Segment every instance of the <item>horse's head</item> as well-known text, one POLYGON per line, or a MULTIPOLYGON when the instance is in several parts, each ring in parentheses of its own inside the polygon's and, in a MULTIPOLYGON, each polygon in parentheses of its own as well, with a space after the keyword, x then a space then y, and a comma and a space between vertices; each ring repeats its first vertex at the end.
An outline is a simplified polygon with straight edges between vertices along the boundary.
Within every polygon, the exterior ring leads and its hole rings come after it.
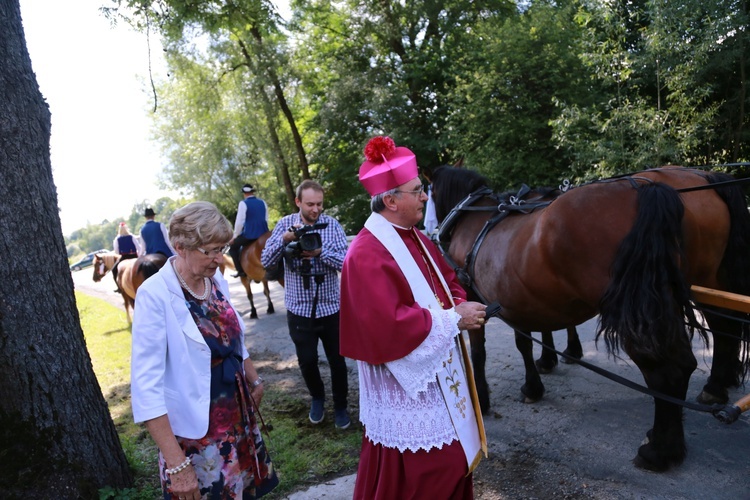
POLYGON ((431 175, 433 200, 435 204, 437 221, 441 223, 454 207, 471 193, 483 187, 487 186, 487 179, 476 172, 462 168, 456 168, 448 166, 443 166, 434 170, 431 175))
POLYGON ((93 266, 93 282, 99 282, 113 266, 119 255, 112 253, 100 253, 94 255, 93 266))
POLYGON ((99 282, 108 270, 105 265, 103 258, 100 254, 95 254, 93 262, 93 282, 99 282))

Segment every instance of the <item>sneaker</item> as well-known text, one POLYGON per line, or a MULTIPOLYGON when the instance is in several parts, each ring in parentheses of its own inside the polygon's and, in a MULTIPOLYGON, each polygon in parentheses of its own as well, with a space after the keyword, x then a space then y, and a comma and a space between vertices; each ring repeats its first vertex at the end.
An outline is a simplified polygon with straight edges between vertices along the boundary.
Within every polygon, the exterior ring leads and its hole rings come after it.
POLYGON ((317 424, 321 422, 324 418, 324 400, 313 399, 309 415, 309 419, 313 424, 317 424))
POLYGON ((341 409, 335 409, 335 424, 336 428, 341 429, 345 429, 349 427, 351 423, 351 420, 349 416, 346 407, 341 409))

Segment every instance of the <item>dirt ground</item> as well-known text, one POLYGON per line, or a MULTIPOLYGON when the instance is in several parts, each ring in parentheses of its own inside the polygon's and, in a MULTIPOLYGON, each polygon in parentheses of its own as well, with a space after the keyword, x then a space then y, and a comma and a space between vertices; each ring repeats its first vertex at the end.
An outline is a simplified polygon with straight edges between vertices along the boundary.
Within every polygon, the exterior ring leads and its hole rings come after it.
MULTIPOLYGON (((684 499, 713 500, 717 498, 750 499, 750 417, 744 415, 732 425, 723 424, 708 414, 686 410, 684 420, 688 456, 681 466, 664 473, 653 473, 635 468, 631 462, 653 419, 653 402, 651 398, 610 381, 578 365, 561 364, 552 374, 543 376, 546 392, 544 399, 532 405, 521 403, 520 393, 524 372, 511 330, 497 319, 492 319, 487 328, 487 358, 492 410, 484 417, 489 443, 489 457, 481 462, 475 473, 475 497, 488 500, 523 499, 684 499)), ((249 304, 239 281, 229 278, 233 301, 243 314, 247 324, 246 341, 265 377, 304 391, 296 375, 296 356, 287 332, 282 288, 272 282, 272 299, 277 312, 268 316, 260 285, 252 288, 260 319, 249 320, 249 304)), ((609 360, 602 345, 599 350, 594 342, 596 322, 592 320, 579 327, 585 360, 642 384, 640 372, 627 360, 609 360)), ((292 496, 296 499, 315 498, 351 498, 353 476, 292 496)), ((695 398, 705 382, 710 368, 711 352, 696 340, 693 347, 699 365, 692 378, 688 398, 695 398)), ((357 382, 356 365, 348 360, 352 393, 352 417, 356 420, 357 382)), ((73 273, 78 287, 90 286, 90 270, 73 273)), ((746 387, 729 391, 733 402, 750 390, 746 387)), ((111 282, 106 282, 101 294, 112 298, 111 282)), ((565 335, 561 333, 556 338, 562 351, 565 335)))

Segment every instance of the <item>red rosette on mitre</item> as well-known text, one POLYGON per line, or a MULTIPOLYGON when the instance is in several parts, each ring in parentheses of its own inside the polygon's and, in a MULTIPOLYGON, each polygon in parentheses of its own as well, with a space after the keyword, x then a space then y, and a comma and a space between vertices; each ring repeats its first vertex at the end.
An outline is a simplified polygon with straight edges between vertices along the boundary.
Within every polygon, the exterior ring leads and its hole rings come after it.
POLYGON ((371 196, 386 192, 399 186, 418 176, 416 157, 412 151, 404 147, 397 147, 392 139, 386 136, 378 136, 371 139, 365 147, 364 152, 366 160, 359 168, 359 180, 371 196))
POLYGON ((391 154, 397 149, 395 143, 389 136, 376 136, 369 141, 365 147, 364 151, 364 155, 367 161, 374 163, 382 163, 391 154))

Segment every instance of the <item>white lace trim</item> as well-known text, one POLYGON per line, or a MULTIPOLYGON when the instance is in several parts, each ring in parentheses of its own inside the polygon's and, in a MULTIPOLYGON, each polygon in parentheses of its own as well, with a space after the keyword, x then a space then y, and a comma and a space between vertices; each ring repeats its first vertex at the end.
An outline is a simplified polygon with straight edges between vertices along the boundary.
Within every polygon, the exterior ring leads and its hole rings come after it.
POLYGON ((364 425, 367 437, 374 443, 404 451, 408 449, 415 452, 421 449, 428 451, 433 448, 441 449, 444 444, 449 444, 458 439, 436 377, 442 369, 442 363, 450 354, 455 335, 460 334, 457 325, 459 317, 453 309, 436 311, 430 310, 433 322, 433 327, 424 342, 404 358, 381 365, 372 365, 358 360, 360 393, 360 419, 364 425))

